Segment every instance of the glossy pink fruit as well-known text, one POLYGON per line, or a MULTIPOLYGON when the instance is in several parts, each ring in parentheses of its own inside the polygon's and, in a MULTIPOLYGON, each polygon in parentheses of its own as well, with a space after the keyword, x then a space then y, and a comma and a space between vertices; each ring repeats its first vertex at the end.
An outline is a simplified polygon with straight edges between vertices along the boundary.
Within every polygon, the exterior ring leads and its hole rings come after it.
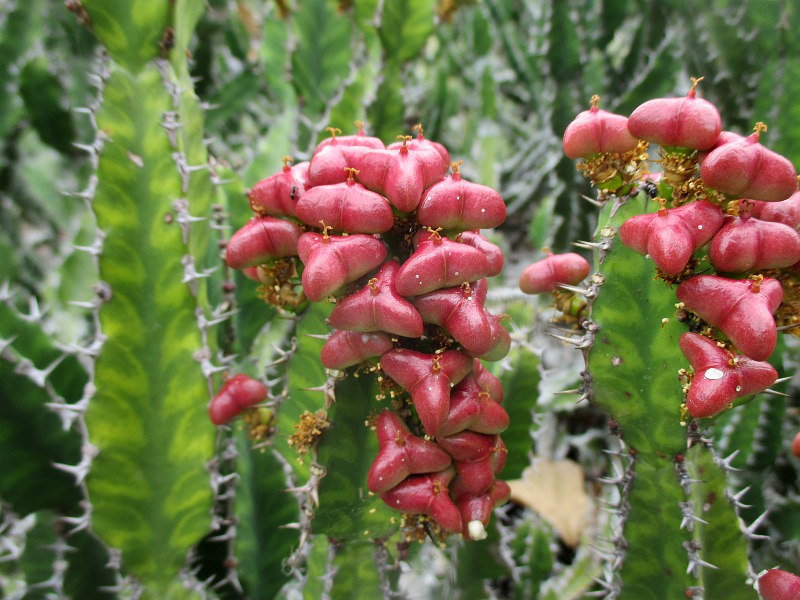
POLYGON ((317 228, 322 220, 336 232, 359 233, 384 233, 393 227, 394 216, 389 202, 382 196, 367 189, 350 178, 345 182, 337 184, 316 186, 308 190, 297 203, 297 217, 306 224, 317 228))
POLYGON ((433 228, 467 230, 493 228, 502 224, 506 218, 506 206, 501 196, 490 187, 463 180, 457 166, 454 162, 454 172, 426 190, 417 209, 417 219, 420 224, 433 228))
POLYGON ((473 461, 459 461, 454 457, 456 470, 458 477, 453 486, 454 496, 459 497, 463 494, 478 496, 485 494, 495 481, 495 475, 501 471, 505 464, 507 452, 505 445, 499 436, 492 436, 494 443, 489 449, 489 455, 473 461))
POLYGON ((348 179, 348 168, 360 169, 361 160, 365 154, 374 151, 382 151, 360 145, 346 145, 326 140, 327 144, 320 144, 311 159, 308 172, 308 187, 341 183, 348 179))
POLYGON ((766 362, 758 362, 743 356, 735 356, 718 346, 713 340, 694 333, 683 333, 679 340, 680 349, 689 361, 695 373, 688 393, 687 404, 690 413, 695 417, 709 417, 717 414, 726 408, 735 400, 764 390, 774 383, 778 375, 773 366, 766 362))
POLYGON ((800 577, 789 572, 777 569, 772 569, 767 571, 758 578, 758 591, 763 600, 800 600, 800 577))
POLYGON ((488 371, 483 365, 480 360, 475 359, 473 365, 473 373, 476 381, 479 385, 480 389, 488 393, 492 400, 502 404, 504 397, 504 393, 502 383, 499 378, 488 371))
POLYGON ((342 132, 338 128, 328 127, 326 129, 332 136, 325 139, 320 142, 315 149, 315 153, 328 146, 360 147, 364 147, 372 149, 384 149, 385 145, 381 139, 376 137, 366 135, 363 129, 363 123, 357 120, 355 124, 359 127, 358 133, 353 135, 338 135, 342 132))
POLYGON ((237 374, 225 382, 219 392, 214 396, 209 407, 209 417, 213 424, 220 425, 227 423, 247 408, 266 400, 268 396, 268 390, 262 383, 244 374, 237 374))
POLYGON ((797 230, 800 226, 800 191, 793 194, 789 199, 778 202, 766 202, 748 199, 746 204, 743 208, 744 211, 748 211, 752 216, 765 221, 781 223, 793 228, 797 230))
POLYGON ((465 231, 456 236, 455 241, 472 246, 482 251, 486 257, 489 268, 486 276, 490 277, 497 275, 502 271, 504 264, 504 256, 500 247, 490 242, 477 231, 465 231))
MULTIPOLYGON (((432 151, 438 154, 440 158, 440 162, 445 165, 445 170, 450 163, 450 156, 448 151, 442 144, 428 140, 424 137, 421 123, 412 128, 417 131, 417 137, 406 141, 407 145, 410 150, 417 150, 432 151)), ((395 142, 389 147, 398 147, 403 144, 399 142, 395 142)))
POLYGON ((367 488, 374 493, 383 493, 394 487, 410 475, 442 471, 452 464, 451 456, 435 443, 413 435, 403 421, 393 412, 386 410, 378 417, 377 432, 380 450, 368 473, 367 488))
POLYGON ((383 262, 387 252, 386 248, 380 240, 369 235, 357 234, 346 236, 330 236, 307 231, 298 239, 297 252, 305 267, 302 276, 303 290, 308 299, 314 302, 319 302, 344 285, 370 272, 383 262))
POLYGON ((742 354, 756 361, 766 360, 774 350, 777 338, 776 324, 772 315, 781 303, 783 295, 781 285, 776 279, 766 278, 759 284, 748 279, 742 280, 733 280, 711 275, 695 276, 680 284, 677 289, 677 297, 690 310, 714 327, 720 329, 742 354))
POLYGON ((276 216, 295 216, 296 203, 306 190, 309 165, 308 161, 289 166, 287 157, 285 157, 282 171, 260 181, 254 185, 249 194, 250 207, 256 214, 276 216))
POLYGON ((661 209, 654 213, 638 215, 630 218, 624 222, 620 230, 620 236, 622 243, 640 254, 648 254, 661 271, 670 276, 677 275, 685 268, 693 253, 708 242, 720 228, 724 221, 724 214, 718 206, 704 200, 687 204, 678 208, 661 209))
POLYGON ((440 237, 436 234, 433 239, 423 241, 401 267, 395 280, 398 293, 407 297, 422 295, 439 289, 458 286, 466 282, 473 282, 486 276, 489 270, 488 262, 484 253, 475 247, 440 237))
POLYGON ((491 338, 488 351, 481 353, 475 353, 471 352, 469 353, 477 358, 491 362, 495 362, 501 360, 508 354, 511 344, 511 338, 509 332, 502 324, 502 320, 508 317, 505 315, 492 315, 487 312, 487 318, 490 324, 491 338))
POLYGON ((410 136, 397 136, 403 140, 386 146, 388 150, 403 152, 404 146, 415 158, 420 165, 424 182, 424 188, 428 188, 445 176, 450 166, 449 153, 442 145, 425 139, 420 132, 416 140, 410 136))
POLYGON ((622 153, 629 152, 637 147, 639 141, 628 130, 628 121, 626 117, 605 111, 598 108, 597 103, 600 97, 592 96, 592 106, 589 110, 581 112, 567 127, 563 137, 563 146, 565 154, 570 158, 574 159, 585 158, 601 152, 622 153))
POLYGON ((417 338, 422 336, 424 327, 422 318, 412 304, 397 293, 394 282, 395 275, 399 269, 399 264, 393 260, 383 264, 373 279, 361 290, 345 298, 339 302, 330 315, 329 322, 334 328, 358 331, 383 331, 405 337, 417 338))
POLYGON ((794 456, 800 457, 800 432, 798 432, 793 439, 791 448, 794 456))
POLYGON ((739 273, 747 271, 779 268, 791 266, 800 260, 800 235, 795 229, 781 223, 765 221, 745 215, 741 217, 729 217, 721 229, 714 237, 710 247, 709 257, 715 268, 720 272, 739 273))
POLYGON ((791 162, 784 157, 764 147, 758 142, 761 129, 758 124, 755 132, 746 138, 723 145, 709 153, 703 160, 700 167, 701 177, 708 186, 731 196, 766 201, 784 201, 797 191, 797 172, 791 162))
POLYGON ((273 258, 297 255, 298 251, 298 245, 302 232, 296 224, 290 221, 267 216, 253 218, 234 234, 228 242, 226 253, 226 262, 232 269, 240 269, 265 263, 273 258))
POLYGON ((380 332, 372 332, 368 333, 338 330, 333 332, 324 345, 321 352, 321 362, 326 368, 339 370, 356 365, 370 358, 380 356, 392 349, 393 345, 389 336, 380 332))
POLYGON ((509 416, 500 404, 494 400, 489 392, 481 388, 473 372, 466 376, 453 390, 450 396, 450 409, 446 419, 439 432, 439 436, 449 436, 466 430, 486 434, 499 434, 509 426, 509 416))
POLYGON ((437 523, 443 530, 453 533, 460 533, 462 529, 462 524, 460 512, 450 498, 448 486, 454 476, 454 472, 452 468, 440 472, 424 475, 413 475, 387 492, 381 493, 381 499, 390 507, 406 513, 427 515, 437 523))
POLYGON ((628 120, 628 129, 633 136, 667 147, 681 147, 702 150, 706 150, 714 146, 721 132, 721 117, 715 106, 707 101, 696 97, 695 87, 697 82, 696 80, 685 98, 661 98, 649 100, 635 109, 628 120))
POLYGON ((575 253, 567 253, 563 254, 551 254, 545 258, 530 265, 524 270, 519 279, 519 287, 526 294, 536 294, 555 291, 558 284, 565 284, 574 285, 581 282, 589 273, 591 269, 588 262, 581 256, 575 253))
POLYGON ((483 305, 487 290, 487 284, 484 278, 472 285, 466 283, 459 287, 439 290, 413 298, 413 303, 425 323, 430 323, 443 327, 469 354, 482 354, 488 351, 492 342, 492 329, 483 305))
POLYGON ((381 367, 386 374, 410 393, 412 400, 426 433, 435 437, 447 417, 451 387, 456 384, 468 374, 472 366, 472 360, 463 353, 456 351, 447 351, 440 354, 426 354, 406 349, 395 349, 381 356, 381 367))
POLYGON ((511 492, 510 488, 506 482, 499 480, 495 480, 484 494, 480 495, 463 494, 460 498, 456 498, 456 504, 461 514, 464 526, 463 535, 469 539, 480 539, 480 537, 473 537, 473 530, 469 524, 478 520, 484 528, 478 528, 478 532, 484 532, 494 508, 503 504, 508 500, 511 492))

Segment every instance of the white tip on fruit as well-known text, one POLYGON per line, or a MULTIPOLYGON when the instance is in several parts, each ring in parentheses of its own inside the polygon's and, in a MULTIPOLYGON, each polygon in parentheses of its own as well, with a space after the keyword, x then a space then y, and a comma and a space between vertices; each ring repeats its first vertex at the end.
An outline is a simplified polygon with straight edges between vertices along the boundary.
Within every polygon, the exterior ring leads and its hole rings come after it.
POLYGON ((487 538, 487 533, 485 528, 483 524, 480 520, 473 520, 468 523, 468 531, 470 539, 477 541, 482 540, 487 538))

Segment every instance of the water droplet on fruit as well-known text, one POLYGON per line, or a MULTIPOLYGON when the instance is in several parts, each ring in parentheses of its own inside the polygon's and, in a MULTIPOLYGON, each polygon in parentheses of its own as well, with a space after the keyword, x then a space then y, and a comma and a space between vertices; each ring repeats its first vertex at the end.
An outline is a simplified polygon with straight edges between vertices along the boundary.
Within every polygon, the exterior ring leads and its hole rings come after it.
POLYGON ((701 224, 699 225, 698 225, 697 229, 700 230, 704 229, 703 228, 702 224, 701 224))
POLYGON ((485 213, 485 208, 482 208, 481 211, 481 213, 485 213))
POLYGON ((740 385, 737 385, 736 388, 735 388, 737 392, 740 392, 742 388, 741 387, 740 385))
POLYGON ((718 380, 722 378, 724 374, 721 370, 715 368, 711 368, 706 371, 705 375, 704 375, 706 379, 713 380, 718 380))

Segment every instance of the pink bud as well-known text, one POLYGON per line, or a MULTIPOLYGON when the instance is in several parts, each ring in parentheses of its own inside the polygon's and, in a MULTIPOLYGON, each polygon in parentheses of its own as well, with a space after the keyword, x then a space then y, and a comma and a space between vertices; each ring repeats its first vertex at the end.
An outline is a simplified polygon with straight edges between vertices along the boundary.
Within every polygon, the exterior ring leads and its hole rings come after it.
POLYGON ((733 280, 711 275, 695 276, 680 284, 676 291, 678 299, 690 310, 714 327, 721 330, 743 355, 757 361, 766 360, 773 352, 777 338, 776 324, 772 315, 781 303, 783 295, 781 285, 776 279, 765 278, 759 283, 749 280, 733 280))
POLYGON ((511 344, 511 338, 509 332, 502 324, 502 320, 508 317, 505 315, 493 315, 487 312, 487 318, 490 324, 491 336, 491 341, 489 345, 489 349, 484 353, 480 354, 476 353, 469 353, 478 358, 491 362, 495 362, 501 360, 508 354, 511 344))
POLYGON ((766 148, 759 143, 759 128, 754 133, 746 138, 723 145, 708 154, 702 161, 700 170, 702 179, 710 187, 732 196, 765 201, 784 201, 797 191, 797 172, 791 162, 784 157, 766 148))
POLYGON ((504 264, 504 258, 503 253, 500 247, 490 242, 477 231, 463 231, 454 240, 474 247, 482 251, 487 259, 489 270, 486 276, 491 277, 497 275, 502 271, 504 264))
POLYGON ((800 191, 793 194, 789 199, 778 202, 766 202, 748 199, 745 209, 753 216, 764 221, 775 222, 784 224, 797 230, 800 226, 800 191))
POLYGON ((440 354, 427 354, 405 349, 395 349, 383 355, 380 362, 384 372, 396 382, 410 393, 412 400, 426 433, 435 437, 447 417, 451 387, 465 377, 472 367, 472 360, 463 353, 456 351, 447 351, 440 354))
POLYGON ((272 217, 263 216, 253 218, 234 234, 228 242, 226 253, 226 262, 232 269, 240 269, 265 263, 273 258, 297 255, 298 242, 302 232, 296 224, 290 221, 272 217))
POLYGON ((628 121, 628 129, 633 136, 667 147, 682 147, 700 150, 706 150, 714 146, 721 132, 721 117, 715 106, 706 100, 697 98, 693 86, 685 98, 660 98, 647 101, 634 110, 628 121))
POLYGON ((418 161, 422 170, 425 188, 429 187, 438 181, 446 174, 450 164, 450 159, 448 151, 440 144, 425 139, 420 132, 418 137, 409 141, 406 137, 403 142, 396 142, 389 145, 386 149, 402 151, 403 144, 406 144, 407 149, 418 161))
POLYGON ((458 286, 466 282, 473 282, 486 276, 489 269, 487 259, 483 252, 472 246, 441 238, 436 234, 435 238, 423 241, 401 267, 397 274, 395 281, 398 293, 407 297, 420 295, 444 288, 458 286))
POLYGON ((305 266, 302 276, 303 290, 308 299, 314 302, 320 301, 344 285, 368 273, 382 263, 388 250, 380 240, 368 235, 360 234, 345 236, 329 236, 307 231, 298 240, 297 251, 305 266))
POLYGON ((410 475, 442 471, 451 465, 452 461, 450 455, 432 441, 424 440, 412 434, 400 418, 393 412, 386 410, 378 417, 377 432, 380 450, 370 469, 367 479, 367 488, 374 493, 383 493, 394 487, 410 475))
POLYGON ((361 290, 345 298, 336 305, 328 320, 333 327, 356 331, 383 331, 404 337, 419 338, 423 333, 423 320, 412 304, 396 292, 394 279, 400 265, 393 260, 385 262, 373 279, 361 290))
MULTIPOLYGON (((315 154, 324 148, 329 146, 360 147, 371 149, 385 149, 385 145, 381 139, 373 136, 367 136, 364 132, 362 127, 359 132, 353 135, 337 135, 324 139, 318 144, 314 151, 315 154)), ((331 127, 326 129, 331 132, 331 127)), ((335 132, 338 134, 338 128, 335 132)))
POLYGON ((763 600, 800 600, 800 577, 789 572, 777 569, 771 569, 759 576, 758 583, 758 591, 763 600))
POLYGON ((365 146, 357 145, 344 145, 337 142, 319 145, 310 162, 308 174, 308 187, 341 183, 348 179, 348 169, 354 168, 360 169, 360 162, 362 157, 369 152, 378 151, 365 146))
POLYGON ((361 233, 382 233, 390 230, 394 222, 394 216, 389 202, 382 196, 369 190, 349 179, 343 183, 313 187, 306 192, 297 204, 297 216, 304 224, 317 227, 322 220, 336 232, 361 233))
POLYGON ((249 194, 250 208, 258 215, 270 215, 278 217, 285 216, 295 216, 296 203, 306 190, 309 165, 308 161, 289 166, 288 161, 283 167, 282 171, 260 181, 254 185, 249 194))
POLYGON ((237 374, 225 382, 219 392, 214 396, 209 407, 209 417, 213 424, 220 425, 227 423, 247 408, 266 400, 268 396, 268 390, 263 384, 245 374, 237 374))
POLYGON ((677 208, 661 209, 654 213, 638 215, 630 218, 624 222, 620 230, 620 238, 624 244, 640 254, 647 254, 666 275, 673 276, 681 272, 686 266, 693 253, 708 242, 720 228, 724 221, 724 215, 719 207, 704 200, 687 204, 677 208))
MULTIPOLYGON (((407 142, 407 145, 410 150, 432 151, 439 155, 440 161, 444 166, 445 172, 450 162, 450 156, 448 151, 442 144, 428 140, 423 136, 423 132, 421 126, 416 126, 418 133, 417 137, 407 142)), ((395 142, 389 146, 390 148, 403 146, 401 142, 395 142)))
MULTIPOLYGON (((454 457, 455 465, 458 476, 453 485, 453 495, 458 498, 466 494, 477 496, 484 495, 495 481, 495 475, 501 471, 505 464, 507 452, 506 446, 499 436, 492 436, 494 443, 489 449, 489 455, 473 461, 459 461, 454 457)), ((438 440, 444 448, 445 444, 438 440)))
POLYGON ((594 103, 590 109, 582 112, 568 125, 563 137, 563 146, 565 154, 572 159, 584 158, 601 152, 622 153, 629 152, 637 147, 638 141, 628 130, 628 121, 626 117, 602 110, 594 103))
POLYGON ((380 356, 392 349, 392 342, 388 335, 378 332, 368 333, 338 330, 333 332, 322 348, 321 355, 321 362, 327 368, 340 370, 360 363, 370 358, 380 356))
POLYGON ((454 472, 451 468, 437 473, 422 475, 413 475, 387 492, 381 493, 381 499, 390 507, 400 511, 412 514, 424 514, 433 519, 443 530, 453 533, 459 533, 462 529, 461 515, 457 508, 450 498, 448 486, 454 476, 454 472))
POLYGON ((769 363, 755 361, 743 356, 736 356, 719 347, 713 340, 694 333, 683 333, 679 340, 680 349, 689 361, 695 373, 688 393, 687 404, 690 413, 695 417, 710 417, 719 413, 735 400, 764 390, 774 383, 777 378, 777 372, 769 363))
POLYGON ((464 527, 463 534, 468 538, 472 537, 469 528, 469 524, 474 521, 480 521, 484 527, 488 526, 492 511, 496 507, 505 503, 510 496, 511 490, 506 482, 499 480, 495 480, 484 494, 479 495, 463 494, 460 498, 456 498, 456 504, 461 514, 464 527))
POLYGON ((499 378, 488 371, 478 359, 475 359, 473 363, 473 371, 476 381, 482 390, 488 392, 491 398, 498 403, 502 403, 504 398, 503 386, 499 378))
POLYGON ((553 254, 528 266, 521 275, 519 281, 519 287, 526 294, 536 294, 555 291, 558 284, 565 284, 574 285, 581 282, 589 273, 591 269, 588 262, 582 257, 575 253, 567 253, 563 254, 553 254))
POLYGON ((501 196, 493 188, 463 180, 457 170, 450 176, 446 177, 426 190, 417 209, 417 218, 420 224, 434 228, 469 230, 493 228, 502 224, 506 217, 506 206, 501 196))
POLYGON ((450 409, 445 422, 439 430, 439 436, 449 436, 466 430, 486 434, 499 434, 509 426, 509 416, 499 403, 494 400, 489 392, 482 389, 476 379, 473 372, 465 377, 453 390, 450 396, 450 409))
POLYGON ((791 266, 800 260, 800 235, 795 229, 781 223, 770 222, 744 216, 726 218, 726 222, 711 242, 709 257, 712 263, 719 272, 739 273, 754 270, 773 269, 791 266))

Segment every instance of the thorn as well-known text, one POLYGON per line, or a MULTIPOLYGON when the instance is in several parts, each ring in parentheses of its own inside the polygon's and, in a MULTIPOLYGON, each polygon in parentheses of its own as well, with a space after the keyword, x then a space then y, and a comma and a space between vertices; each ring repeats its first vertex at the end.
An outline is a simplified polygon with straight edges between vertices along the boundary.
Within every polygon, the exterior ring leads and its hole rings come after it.
POLYGON ((603 248, 602 244, 594 242, 582 241, 576 241, 571 244, 576 247, 583 248, 589 250, 599 250, 603 248))
POLYGON ((742 497, 747 494, 747 493, 751 488, 751 486, 748 486, 736 493, 731 496, 731 500, 735 506, 739 508, 746 509, 751 507, 751 505, 748 505, 741 502, 742 497))
POLYGON ((604 203, 585 195, 581 195, 581 198, 597 207, 601 207, 605 204, 604 203))
POLYGON ((304 336, 315 339, 324 340, 328 340, 330 336, 330 334, 317 334, 305 333, 304 336))
POLYGON ((566 390, 562 391, 554 392, 554 395, 569 395, 578 394, 582 393, 582 389, 574 389, 566 390))
POLYGON ((727 457, 723 459, 715 458, 715 462, 724 470, 735 471, 740 471, 742 470, 731 466, 732 462, 739 453, 740 449, 736 449, 727 457))
POLYGON ((776 384, 783 383, 792 379, 793 379, 793 376, 785 376, 787 377, 778 378, 774 383, 776 384))
POLYGON ((764 390, 760 393, 782 397, 787 397, 787 398, 791 397, 790 395, 785 393, 774 390, 768 388, 764 390))
POLYGON ((544 333, 549 336, 559 340, 565 343, 570 344, 579 349, 583 349, 591 347, 592 342, 584 337, 577 339, 559 335, 548 331, 544 333))
POLYGON ((766 518, 770 509, 767 509, 758 517, 755 520, 751 525, 746 528, 744 532, 745 536, 749 539, 769 539, 769 536, 765 536, 755 533, 755 532, 766 518))
POLYGON ((589 290, 584 288, 579 287, 563 283, 557 283, 556 286, 561 289, 569 291, 585 296, 589 295, 589 290))
POLYGON ((778 331, 784 331, 792 329, 798 327, 800 327, 800 323, 796 323, 796 324, 780 326, 775 328, 778 331))

